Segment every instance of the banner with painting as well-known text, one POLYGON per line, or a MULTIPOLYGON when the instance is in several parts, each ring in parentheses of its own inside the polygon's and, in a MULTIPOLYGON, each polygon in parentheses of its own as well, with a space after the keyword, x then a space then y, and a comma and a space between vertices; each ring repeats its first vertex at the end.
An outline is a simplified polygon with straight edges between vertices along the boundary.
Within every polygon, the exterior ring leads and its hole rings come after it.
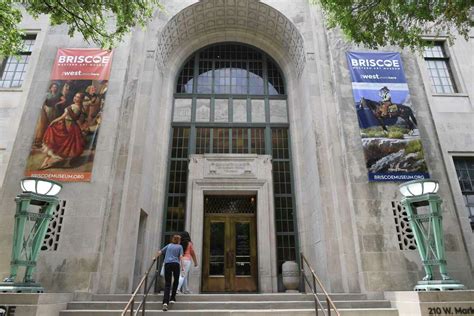
POLYGON ((33 145, 27 163, 25 176, 36 176, 64 182, 86 182, 91 180, 92 170, 98 134, 100 128, 111 68, 112 52, 107 50, 97 49, 59 49, 55 59, 46 97, 40 107, 40 115, 35 128, 33 145))
POLYGON ((428 172, 418 128, 418 123, 413 113, 411 100, 399 53, 381 52, 348 52, 346 56, 351 74, 353 95, 358 118, 369 181, 406 181, 418 179, 429 178, 428 172))

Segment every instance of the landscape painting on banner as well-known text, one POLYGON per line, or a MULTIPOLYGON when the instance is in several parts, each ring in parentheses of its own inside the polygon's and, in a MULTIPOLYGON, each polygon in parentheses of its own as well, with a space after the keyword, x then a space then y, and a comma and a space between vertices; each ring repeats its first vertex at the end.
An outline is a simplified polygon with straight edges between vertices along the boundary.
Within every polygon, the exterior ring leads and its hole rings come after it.
POLYGON ((34 140, 27 163, 26 176, 44 177, 49 179, 66 182, 82 182, 91 180, 92 170, 98 134, 101 124, 111 67, 112 51, 97 49, 59 49, 55 59, 51 76, 43 103, 38 106, 40 113, 34 132, 34 140))
POLYGON ((349 52, 346 54, 351 74, 353 95, 358 118, 366 165, 368 170, 369 181, 406 181, 418 179, 429 178, 428 172, 418 128, 418 123, 412 109, 412 104, 399 53, 371 52, 349 52))

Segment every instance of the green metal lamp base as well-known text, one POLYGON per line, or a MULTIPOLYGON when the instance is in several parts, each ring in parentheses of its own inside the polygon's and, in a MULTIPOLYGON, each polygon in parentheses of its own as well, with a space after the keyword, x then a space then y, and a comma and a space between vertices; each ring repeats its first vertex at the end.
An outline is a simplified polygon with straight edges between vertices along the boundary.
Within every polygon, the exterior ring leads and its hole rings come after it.
POLYGON ((429 281, 419 281, 417 285, 415 286, 414 290, 417 291, 443 291, 462 290, 466 290, 465 286, 458 281, 456 280, 433 280, 429 281))
POLYGON ((0 282, 0 293, 44 293, 44 288, 38 283, 22 283, 4 282, 0 282))

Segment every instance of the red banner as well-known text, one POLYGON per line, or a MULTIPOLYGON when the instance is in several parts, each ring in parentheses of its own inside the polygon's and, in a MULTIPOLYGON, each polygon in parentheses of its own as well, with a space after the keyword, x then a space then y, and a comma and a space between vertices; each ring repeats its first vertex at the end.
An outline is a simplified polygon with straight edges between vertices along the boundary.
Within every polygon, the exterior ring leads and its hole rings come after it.
POLYGON ((113 52, 99 49, 59 49, 53 67, 51 78, 51 80, 108 80, 110 74, 112 53, 113 52))
POLYGON ((28 160, 25 175, 30 176, 36 176, 64 182, 78 182, 91 181, 91 177, 97 139, 103 112, 111 67, 112 52, 100 49, 59 49, 54 63, 50 82, 45 100, 40 108, 40 116, 36 125, 34 140, 28 160))

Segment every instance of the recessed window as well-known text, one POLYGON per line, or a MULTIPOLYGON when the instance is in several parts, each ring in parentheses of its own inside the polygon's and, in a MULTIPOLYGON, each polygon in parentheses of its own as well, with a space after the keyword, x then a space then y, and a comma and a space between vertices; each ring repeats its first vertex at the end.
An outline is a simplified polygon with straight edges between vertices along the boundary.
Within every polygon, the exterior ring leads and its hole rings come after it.
POLYGON ((0 65, 0 73, 1 77, 0 82, 0 88, 18 88, 22 86, 25 76, 26 72, 26 68, 30 60, 33 46, 34 46, 36 35, 27 35, 23 41, 23 47, 21 52, 19 52, 19 56, 11 56, 3 60, 0 65))
POLYGON ((449 93, 454 93, 458 92, 456 87, 450 66, 449 58, 446 53, 444 49, 444 42, 434 42, 432 46, 426 46, 424 49, 424 53, 423 55, 427 65, 431 80, 431 84, 433 88, 436 93, 444 94, 449 93))
POLYGON ((453 158, 458 179, 461 190, 468 213, 470 219, 471 227, 474 231, 474 157, 455 157, 453 158))

